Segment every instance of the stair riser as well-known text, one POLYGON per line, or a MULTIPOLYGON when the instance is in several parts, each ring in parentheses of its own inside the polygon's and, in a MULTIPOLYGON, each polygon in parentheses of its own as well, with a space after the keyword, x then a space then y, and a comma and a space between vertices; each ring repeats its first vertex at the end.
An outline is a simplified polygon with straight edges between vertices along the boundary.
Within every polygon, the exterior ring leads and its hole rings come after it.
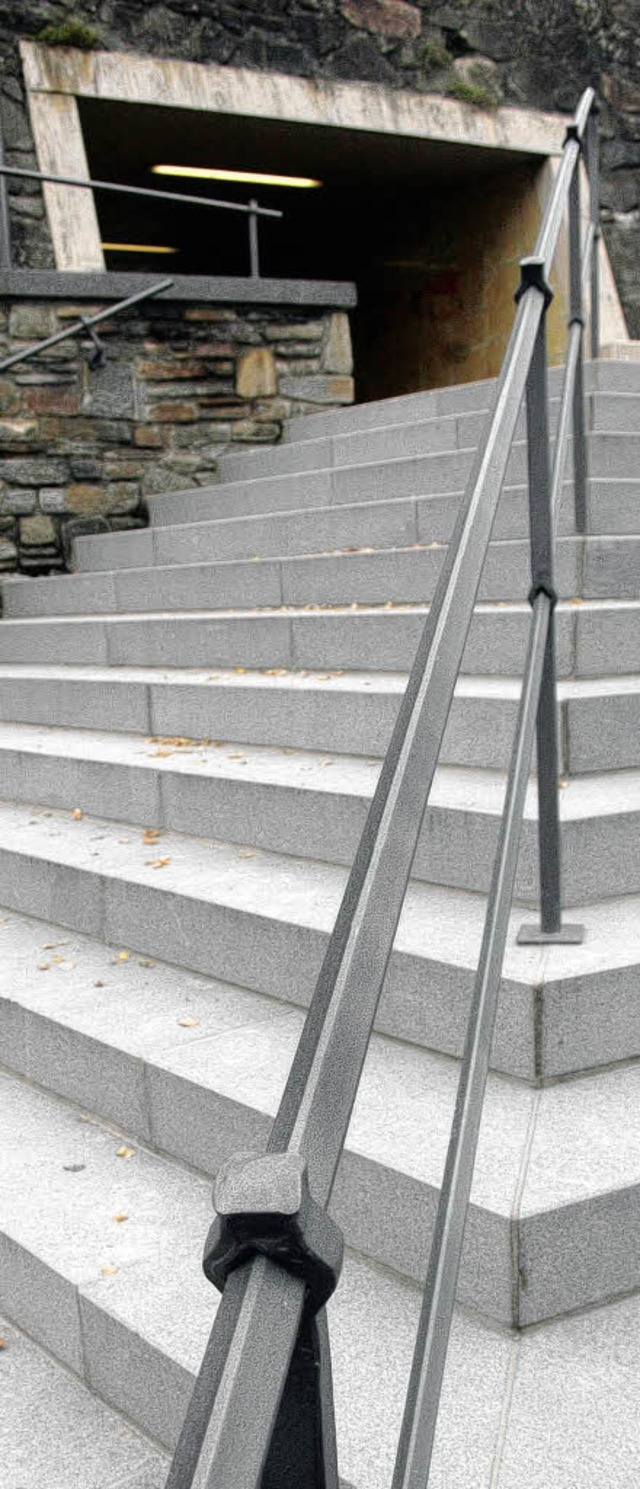
MULTIPOLYGON (((205 1087, 157 1063, 150 1064, 54 1020, 23 1010, 23 1054, 5 1024, 5 1003, 0 1000, 0 1031, 7 1046, 6 1065, 40 1085, 117 1125, 131 1139, 142 1141, 212 1177, 232 1153, 265 1148, 273 1113, 205 1087)), ((423 1282, 439 1191, 432 1186, 367 1158, 347 1144, 330 1208, 344 1231, 347 1245, 409 1279, 423 1282)), ((498 1322, 512 1323, 511 1261, 508 1220, 474 1205, 470 1214, 460 1277, 460 1299, 498 1322)))
MULTIPOLYGON (((455 416, 443 416, 407 423, 391 424, 363 431, 295 443, 286 443, 258 451, 231 453, 223 456, 219 465, 220 482, 229 482, 304 472, 326 468, 342 469, 352 465, 475 448, 485 431, 488 415, 485 409, 455 416)), ((515 440, 524 440, 526 432, 526 419, 523 411, 517 420, 515 440)), ((552 400, 550 422, 552 429, 556 427, 559 405, 557 400, 552 400)))
MULTIPOLYGON (((295 509, 306 506, 319 506, 461 491, 465 488, 475 460, 475 450, 470 449, 386 459, 378 464, 373 458, 369 464, 243 481, 156 497, 150 511, 152 524, 156 526, 205 521, 228 516, 295 509)), ((620 479, 637 477, 640 453, 638 435, 593 433, 589 440, 588 459, 590 476, 597 478, 620 479)), ((508 486, 526 481, 527 470, 526 447, 521 443, 513 446, 507 463, 505 481, 508 486)))
MULTIPOLYGON (((16 584, 8 593, 7 616, 128 613, 208 609, 274 607, 284 604, 380 604, 388 601, 421 603, 432 600, 446 549, 286 560, 264 560, 258 564, 191 565, 87 577, 79 575, 34 585, 16 584)), ((585 562, 585 584, 582 588, 583 546, 577 539, 558 544, 554 577, 559 596, 569 599, 579 593, 591 594, 594 567, 597 597, 633 596, 632 586, 640 563, 640 542, 626 544, 632 551, 603 552, 601 543, 593 555, 588 546, 585 562)), ((489 600, 526 598, 531 580, 529 544, 524 542, 513 547, 490 546, 478 597, 489 600)))
MULTIPOLYGON (((382 695, 364 692, 238 687, 219 684, 214 688, 109 681, 102 683, 25 678, 18 681, 0 678, 0 717, 2 721, 187 738, 215 738, 247 744, 270 745, 381 757, 387 748, 401 697, 401 688, 382 695)), ((559 737, 562 743, 561 769, 570 774, 640 767, 640 695, 623 695, 567 700, 559 708, 559 737)), ((440 756, 442 764, 502 768, 508 764, 517 713, 516 700, 455 697, 440 756)))
MULTIPOLYGON (((143 568, 153 564, 167 565, 203 563, 326 552, 353 547, 373 546, 380 548, 449 540, 459 507, 460 494, 357 504, 249 518, 153 529, 132 533, 80 538, 75 545, 78 569, 93 572, 143 568)), ((640 490, 638 482, 595 481, 590 482, 588 530, 591 534, 636 533, 640 490)), ((499 504, 493 535, 496 539, 527 539, 529 532, 528 500, 524 487, 510 487, 499 504)), ((559 527, 561 534, 573 532, 572 493, 567 483, 559 527)), ((6 586, 10 592, 21 586, 6 586)))
MULTIPOLYGON (((72 810, 80 806, 88 815, 243 844, 248 842, 260 849, 328 863, 351 865, 365 822, 369 800, 345 792, 292 788, 165 771, 4 750, 0 756, 3 795, 10 800, 72 810)), ((640 856, 637 851, 638 815, 631 811, 624 814, 600 816, 562 824, 563 899, 566 906, 640 891, 640 856)), ((453 888, 488 892, 500 821, 495 815, 435 805, 428 808, 413 868, 413 877, 453 888)), ((537 830, 535 822, 524 821, 516 889, 518 900, 536 907, 538 903, 537 830)))
MULTIPOLYGON (((263 1149, 269 1133, 271 1114, 190 1081, 159 1064, 149 1064, 46 1018, 26 1012, 24 1022, 26 1059, 10 1066, 37 1083, 111 1121, 128 1134, 212 1176, 234 1151, 263 1149)), ((518 1318, 513 1318, 511 1221, 473 1204, 469 1213, 458 1288, 458 1300, 502 1324, 533 1323, 549 1316, 547 1297, 553 1295, 553 1314, 608 1295, 605 1269, 611 1256, 590 1258, 590 1275, 576 1282, 574 1260, 577 1235, 588 1254, 591 1238, 590 1203, 574 1206, 569 1223, 563 1210, 518 1225, 521 1254, 526 1255, 528 1284, 521 1294, 518 1318), (560 1250, 556 1236, 558 1231, 567 1244, 560 1250)), ((347 1143, 330 1209, 343 1229, 347 1246, 405 1276, 422 1284, 435 1220, 438 1189, 361 1155, 347 1143)), ((625 1279, 627 1288, 639 1285, 634 1263, 631 1227, 640 1202, 634 1194, 616 1240, 629 1242, 625 1279)), ((615 1196, 607 1196, 601 1208, 619 1209, 615 1196)), ((4 1031, 3 1008, 0 1004, 0 1027, 4 1031)))
MULTIPOLYGON (((377 615, 316 613, 308 616, 268 615, 216 617, 190 616, 94 621, 6 621, 0 631, 0 662, 127 666, 289 668, 408 671, 426 619, 419 614, 388 611, 377 615)), ((576 607, 557 611, 557 661, 559 677, 617 675, 637 671, 640 616, 638 610, 615 609, 591 612, 576 607)), ((515 676, 521 672, 530 624, 530 612, 523 609, 474 613, 461 671, 470 675, 515 676)))
MULTIPOLYGON (((465 488, 475 456, 470 450, 411 457, 378 464, 374 463, 335 470, 331 469, 191 490, 156 498, 150 510, 152 525, 163 526, 310 507, 337 505, 461 491, 465 488)), ((524 445, 513 448, 507 464, 506 485, 524 482, 526 469, 524 445)), ((625 468, 624 474, 635 474, 625 468)))
MULTIPOLYGON (((407 423, 486 410, 492 405, 496 384, 489 380, 358 405, 332 412, 294 418, 285 425, 284 438, 288 442, 304 442, 322 437, 378 428, 381 423, 407 423)), ((640 368, 637 364, 604 359, 585 366, 585 390, 611 395, 640 395, 640 368)), ((559 367, 550 369, 549 386, 552 398, 559 396, 565 369, 559 367)))
MULTIPOLYGON (((134 535, 136 540, 131 551, 124 539, 130 534, 79 539, 75 546, 79 571, 100 571, 161 565, 189 564, 331 552, 351 547, 378 547, 409 546, 414 542, 448 541, 460 505, 460 496, 407 500, 316 509, 288 514, 273 513, 264 517, 152 529, 134 535)), ((525 538, 528 534, 528 513, 525 489, 507 492, 499 507, 494 532, 495 538, 525 538)), ((569 531, 570 515, 568 500, 562 528, 569 531)))
MULTIPOLYGON (((487 428, 489 399, 487 395, 486 406, 476 411, 428 417, 407 422, 381 422, 380 427, 281 444, 257 451, 225 453, 219 464, 220 481, 225 482, 332 467, 339 468, 353 464, 476 447, 487 428)), ((588 428, 599 431, 640 432, 640 397, 596 393, 590 395, 587 412, 588 428)), ((557 426, 560 399, 556 397, 550 401, 550 425, 552 432, 557 426)), ((526 415, 522 409, 516 424, 515 438, 522 441, 526 436, 526 415)))
MULTIPOLYGON (((305 1008, 309 1004, 329 935, 324 931, 206 901, 168 889, 118 879, 0 849, 0 903, 28 915, 36 904, 42 918, 138 952, 305 1008)), ((638 968, 634 966, 569 976, 556 983, 550 980, 540 992, 512 979, 503 979, 492 1049, 491 1068, 522 1079, 552 1078, 626 1059, 637 1044, 639 987, 638 968)), ((476 969, 405 951, 400 942, 393 952, 375 1025, 380 1032, 457 1058, 462 1054, 476 969)), ((522 919, 535 918, 516 910, 510 940, 522 919)))

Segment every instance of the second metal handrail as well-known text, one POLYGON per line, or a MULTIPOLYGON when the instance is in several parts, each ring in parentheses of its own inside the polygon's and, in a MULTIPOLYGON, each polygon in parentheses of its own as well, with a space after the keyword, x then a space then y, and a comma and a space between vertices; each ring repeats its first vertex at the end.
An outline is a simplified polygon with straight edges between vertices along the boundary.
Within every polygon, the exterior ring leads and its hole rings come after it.
POLYGON ((172 287, 173 279, 165 279, 130 296, 88 317, 80 317, 78 321, 58 332, 0 361, 0 373, 31 358, 35 355, 74 336, 88 333, 94 344, 95 350, 103 351, 102 346, 92 334, 92 328, 99 323, 110 319, 131 307, 157 295, 172 287))
MULTIPOLYGON (((175 203, 182 205, 203 207, 239 213, 249 217, 249 252, 251 277, 260 277, 258 234, 258 218, 282 219, 284 213, 279 209, 260 206, 254 198, 248 203, 239 203, 226 200, 128 185, 96 179, 71 177, 5 165, 0 148, 0 181, 7 177, 25 178, 47 184, 61 185, 86 190, 97 190, 175 203)), ((9 220, 5 194, 0 191, 0 262, 8 267, 10 260, 9 220)))

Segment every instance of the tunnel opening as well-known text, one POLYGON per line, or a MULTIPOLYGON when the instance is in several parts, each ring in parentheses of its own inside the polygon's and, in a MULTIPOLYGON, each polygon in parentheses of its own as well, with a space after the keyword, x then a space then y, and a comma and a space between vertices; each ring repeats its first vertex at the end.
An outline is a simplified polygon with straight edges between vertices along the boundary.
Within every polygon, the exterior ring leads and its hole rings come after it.
MULTIPOLYGON (((95 178, 246 203, 253 195, 261 205, 281 209, 283 220, 261 219, 259 226, 260 273, 269 278, 355 281, 359 303, 352 315, 357 400, 361 401, 497 375, 512 319, 519 258, 531 249, 539 220, 541 155, 372 131, 83 97, 78 104, 90 173, 95 178), (157 173, 157 166, 279 176, 280 184, 157 173), (293 178, 319 183, 301 187, 293 178)), ((234 276, 249 274, 247 218, 239 214, 96 192, 96 202, 106 269, 234 276)))

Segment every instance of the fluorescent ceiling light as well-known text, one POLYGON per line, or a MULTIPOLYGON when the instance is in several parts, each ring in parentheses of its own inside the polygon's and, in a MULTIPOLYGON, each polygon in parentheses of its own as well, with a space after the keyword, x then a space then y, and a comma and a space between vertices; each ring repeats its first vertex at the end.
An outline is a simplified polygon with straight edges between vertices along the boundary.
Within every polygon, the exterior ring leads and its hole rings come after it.
POLYGON ((160 175, 269 186, 301 188, 317 188, 323 184, 315 178, 246 171, 163 164, 157 164, 152 167, 153 173, 160 175))
POLYGON ((101 246, 105 251, 112 252, 140 253, 165 255, 177 253, 178 249, 171 246, 139 244, 116 242, 102 242, 101 246))

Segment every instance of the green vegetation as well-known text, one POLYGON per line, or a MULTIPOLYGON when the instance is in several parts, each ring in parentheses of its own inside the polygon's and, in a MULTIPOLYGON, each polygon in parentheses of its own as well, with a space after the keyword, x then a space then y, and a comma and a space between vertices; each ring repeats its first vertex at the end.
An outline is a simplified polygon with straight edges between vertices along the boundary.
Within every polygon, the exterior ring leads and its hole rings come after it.
POLYGON ((486 66, 479 62, 471 67, 465 77, 457 75, 452 78, 447 87, 448 96, 455 98, 459 101, 481 109, 496 109, 500 103, 500 95, 493 78, 492 74, 486 66))
POLYGON ((47 25, 36 35, 36 40, 51 46, 63 46, 89 50, 102 46, 102 40, 99 34, 93 27, 76 17, 71 16, 64 21, 58 23, 54 22, 47 25))
POLYGON ((435 39, 427 39, 421 48, 420 59, 425 72, 429 73, 449 68, 451 59, 445 46, 439 41, 435 39))

